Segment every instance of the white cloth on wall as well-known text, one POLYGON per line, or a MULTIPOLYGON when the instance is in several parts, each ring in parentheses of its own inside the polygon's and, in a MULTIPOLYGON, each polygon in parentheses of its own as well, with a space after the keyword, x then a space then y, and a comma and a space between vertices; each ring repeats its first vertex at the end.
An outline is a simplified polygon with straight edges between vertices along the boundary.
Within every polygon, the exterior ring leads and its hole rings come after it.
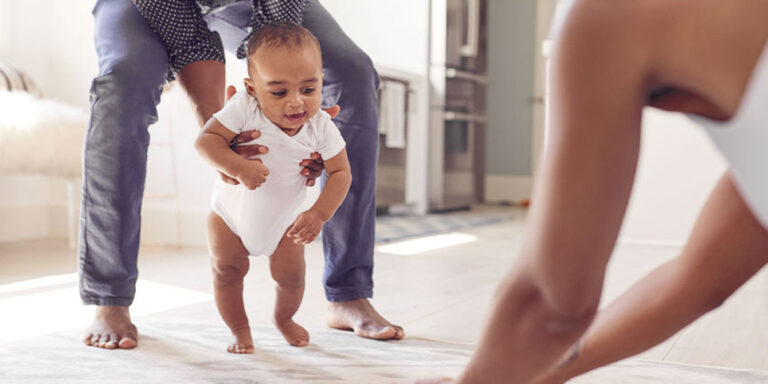
POLYGON ((406 148, 406 135, 407 87, 404 83, 392 81, 383 81, 381 86, 380 101, 379 124, 379 132, 385 135, 385 146, 389 148, 406 148))

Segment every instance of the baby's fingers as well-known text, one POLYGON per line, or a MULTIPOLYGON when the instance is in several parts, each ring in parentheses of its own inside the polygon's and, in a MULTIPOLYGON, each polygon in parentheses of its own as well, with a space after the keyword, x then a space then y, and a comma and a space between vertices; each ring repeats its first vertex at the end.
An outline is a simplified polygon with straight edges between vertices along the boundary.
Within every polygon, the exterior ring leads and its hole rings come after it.
POLYGON ((305 240, 309 233, 306 227, 302 227, 302 228, 297 231, 296 230, 296 235, 294 237, 294 243, 299 244, 306 244, 305 240))
POLYGON ((301 224, 297 221, 292 224, 287 231, 286 236, 290 238, 296 238, 298 233, 302 228, 301 224))
POLYGON ((308 244, 315 240, 315 239, 319 234, 319 230, 318 230, 314 228, 309 228, 306 232, 304 238, 303 237, 304 244, 308 244))

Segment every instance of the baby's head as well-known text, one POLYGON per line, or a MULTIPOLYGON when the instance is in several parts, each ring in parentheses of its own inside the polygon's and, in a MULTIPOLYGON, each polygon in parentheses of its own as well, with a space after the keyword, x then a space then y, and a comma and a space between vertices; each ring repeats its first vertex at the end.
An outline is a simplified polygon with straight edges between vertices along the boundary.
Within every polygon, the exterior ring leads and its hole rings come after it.
POLYGON ((247 44, 247 60, 249 77, 244 79, 246 89, 251 96, 255 97, 261 109, 268 119, 283 129, 299 129, 310 118, 318 112, 321 104, 322 72, 322 60, 319 42, 311 32, 298 24, 287 22, 276 22, 265 25, 250 38, 247 44))

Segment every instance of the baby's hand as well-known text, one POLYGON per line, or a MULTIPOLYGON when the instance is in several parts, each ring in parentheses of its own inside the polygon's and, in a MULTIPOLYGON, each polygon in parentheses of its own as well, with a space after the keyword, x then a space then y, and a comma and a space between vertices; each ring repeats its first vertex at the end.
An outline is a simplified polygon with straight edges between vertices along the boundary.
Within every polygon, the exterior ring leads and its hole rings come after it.
POLYGON ((269 170, 263 164, 260 159, 254 159, 246 162, 236 177, 236 179, 250 190, 254 190, 263 184, 269 174, 269 170))
POLYGON ((295 221, 288 230, 287 237, 292 238, 294 243, 306 245, 312 242, 317 237, 321 230, 324 223, 320 215, 317 211, 310 209, 299 215, 295 221))

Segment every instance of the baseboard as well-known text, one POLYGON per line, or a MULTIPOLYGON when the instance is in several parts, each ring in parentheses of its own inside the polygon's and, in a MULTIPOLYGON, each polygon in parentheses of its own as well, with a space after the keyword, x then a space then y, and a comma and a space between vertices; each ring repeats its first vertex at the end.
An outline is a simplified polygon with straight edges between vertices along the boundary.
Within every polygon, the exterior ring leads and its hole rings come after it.
MULTIPOLYGON (((69 222, 68 206, 59 204, 26 204, 0 205, 0 238, 0 242, 10 242, 49 239, 68 239, 70 227, 76 232, 78 228, 79 212, 76 212, 72 222, 69 222)), ((207 238, 205 226, 208 208, 193 208, 178 210, 155 208, 145 208, 142 212, 142 222, 141 241, 142 245, 159 246, 207 247, 207 238)))
POLYGON ((49 229, 49 206, 44 203, 31 203, 27 204, 10 204, 0 205, 0 238, 0 242, 10 242, 43 239, 50 238, 49 229))
POLYGON ((514 176, 510 175, 488 174, 485 179, 485 201, 489 203, 518 203, 530 199, 532 188, 532 181, 530 176, 514 176))
POLYGON ((161 246, 207 247, 206 218, 209 212, 208 208, 187 207, 179 209, 172 209, 145 207, 142 212, 142 220, 141 241, 142 245, 161 246))

